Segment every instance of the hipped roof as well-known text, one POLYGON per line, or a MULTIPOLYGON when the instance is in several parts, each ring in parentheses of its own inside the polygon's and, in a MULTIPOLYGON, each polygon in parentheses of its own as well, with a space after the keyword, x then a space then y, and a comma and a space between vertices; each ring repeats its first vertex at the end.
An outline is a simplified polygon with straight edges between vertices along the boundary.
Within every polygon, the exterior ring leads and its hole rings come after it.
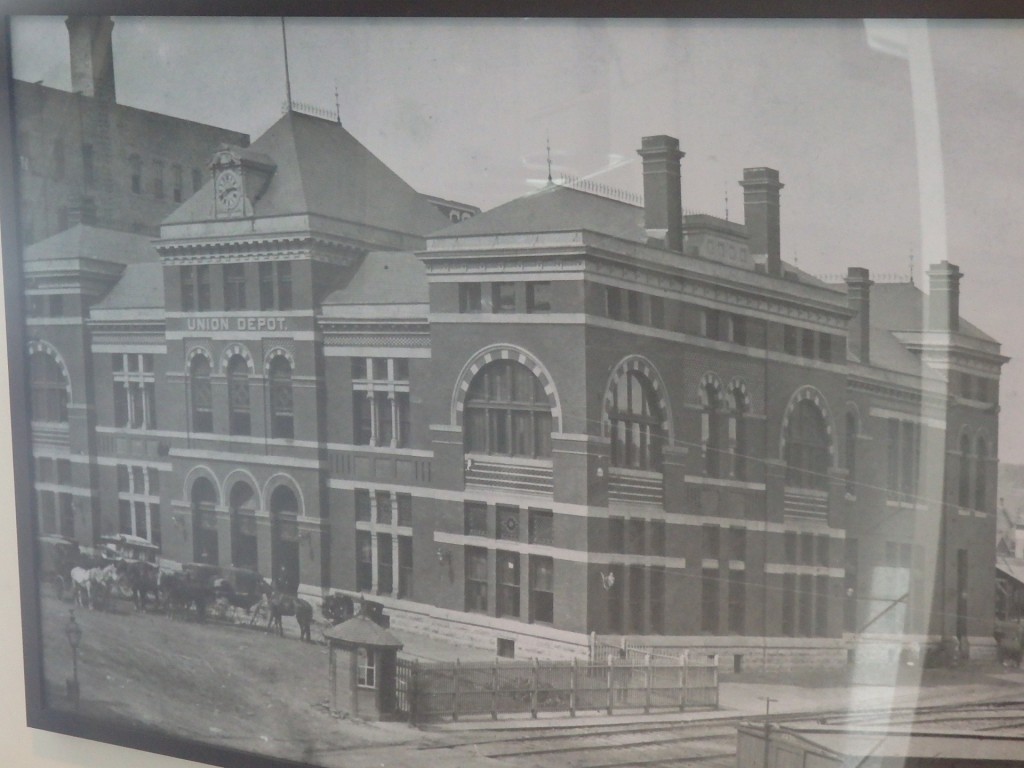
MULTIPOLYGON (((449 221, 439 210, 398 176, 338 123, 289 111, 250 146, 249 153, 271 160, 276 167, 266 190, 254 205, 256 218, 290 215, 315 215, 406 234, 423 236, 444 226, 449 221)), ((166 219, 164 224, 175 224, 215 219, 213 183, 211 178, 204 186, 166 219)))
POLYGON ((324 631, 324 635, 330 641, 347 645, 381 649, 386 648, 400 649, 405 645, 391 633, 378 625, 365 615, 360 614, 324 631))

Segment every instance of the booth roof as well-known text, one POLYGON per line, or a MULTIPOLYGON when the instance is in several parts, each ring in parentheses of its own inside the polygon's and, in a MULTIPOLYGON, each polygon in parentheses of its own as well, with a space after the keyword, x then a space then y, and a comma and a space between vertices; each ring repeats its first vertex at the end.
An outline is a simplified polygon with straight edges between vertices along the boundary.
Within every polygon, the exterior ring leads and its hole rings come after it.
POLYGON ((388 648, 400 649, 405 645, 391 633, 374 622, 368 617, 363 615, 357 615, 340 624, 326 630, 324 634, 328 641, 345 645, 379 649, 388 648))

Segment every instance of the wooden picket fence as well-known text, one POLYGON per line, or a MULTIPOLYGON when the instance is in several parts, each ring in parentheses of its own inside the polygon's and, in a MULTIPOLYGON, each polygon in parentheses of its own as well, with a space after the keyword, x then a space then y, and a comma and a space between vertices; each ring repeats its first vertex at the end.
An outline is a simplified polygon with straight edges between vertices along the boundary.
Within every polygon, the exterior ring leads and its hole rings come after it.
POLYGON ((587 660, 546 661, 436 662, 421 662, 399 658, 397 668, 398 710, 413 723, 475 715, 529 714, 535 718, 541 713, 562 712, 574 716, 579 712, 613 712, 698 708, 718 708, 717 660, 713 658, 691 661, 686 654, 673 658, 648 654, 641 660, 611 656, 602 662, 587 660))

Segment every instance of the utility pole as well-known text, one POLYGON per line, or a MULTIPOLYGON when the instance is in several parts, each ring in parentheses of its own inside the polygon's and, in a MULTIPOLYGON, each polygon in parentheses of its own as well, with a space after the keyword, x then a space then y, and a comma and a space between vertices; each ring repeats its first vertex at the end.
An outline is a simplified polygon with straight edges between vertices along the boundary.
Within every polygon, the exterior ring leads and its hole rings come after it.
POLYGON ((768 768, 769 754, 770 726, 770 704, 778 701, 771 697, 765 697, 766 707, 766 712, 764 724, 764 752, 762 768, 768 768))

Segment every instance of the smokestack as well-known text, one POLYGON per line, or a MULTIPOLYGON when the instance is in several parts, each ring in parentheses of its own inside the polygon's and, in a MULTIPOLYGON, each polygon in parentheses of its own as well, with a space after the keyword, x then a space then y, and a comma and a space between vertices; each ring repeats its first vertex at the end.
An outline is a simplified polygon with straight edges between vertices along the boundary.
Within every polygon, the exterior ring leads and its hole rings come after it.
POLYGON ((762 255, 766 256, 766 267, 768 274, 781 277, 780 191, 784 185, 779 182, 778 170, 762 167, 744 169, 743 178, 740 184, 744 189, 744 214, 751 255, 755 256, 762 255))
POLYGON ((868 268, 850 267, 846 278, 848 302, 849 309, 854 313, 848 324, 848 348, 862 364, 870 364, 870 288, 873 283, 870 279, 868 268))
POLYGON ((959 282, 962 276, 957 266, 946 261, 930 266, 928 273, 929 281, 928 310, 928 329, 955 332, 959 330, 959 282))
POLYGON ((84 95, 110 102, 116 101, 112 45, 112 35, 113 21, 109 16, 69 16, 66 20, 70 43, 71 82, 72 91, 79 92, 84 95))
POLYGON ((643 162, 645 225, 649 239, 663 240, 666 248, 678 252, 682 252, 682 220, 680 160, 686 154, 679 150, 678 139, 665 135, 642 137, 642 145, 638 152, 643 162))

